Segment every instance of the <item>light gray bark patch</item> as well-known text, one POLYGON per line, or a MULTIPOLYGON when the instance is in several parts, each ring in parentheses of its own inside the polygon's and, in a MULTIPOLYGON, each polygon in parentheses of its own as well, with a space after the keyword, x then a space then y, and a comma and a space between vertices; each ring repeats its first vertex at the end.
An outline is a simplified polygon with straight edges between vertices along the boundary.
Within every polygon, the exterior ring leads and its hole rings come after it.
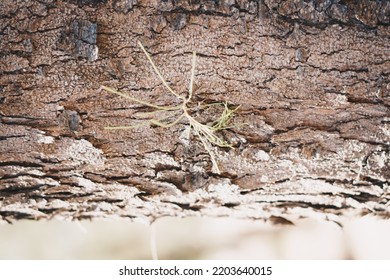
POLYGON ((134 5, 137 4, 138 1, 136 0, 114 0, 112 4, 113 9, 118 12, 121 12, 126 14, 132 10, 134 5))
POLYGON ((59 48, 68 52, 75 58, 84 58, 90 61, 95 61, 98 57, 98 48, 96 44, 97 38, 97 23, 94 23, 87 20, 74 20, 66 30, 62 34, 60 38, 59 44, 59 48))

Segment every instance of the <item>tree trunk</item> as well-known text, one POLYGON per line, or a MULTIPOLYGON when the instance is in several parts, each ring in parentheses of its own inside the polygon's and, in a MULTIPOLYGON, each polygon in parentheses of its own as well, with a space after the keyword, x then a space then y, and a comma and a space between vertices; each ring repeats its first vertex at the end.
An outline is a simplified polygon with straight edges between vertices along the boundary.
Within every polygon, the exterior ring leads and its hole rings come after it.
POLYGON ((302 217, 331 220, 341 224, 351 216, 374 215, 389 219, 390 140, 390 3, 386 1, 286 1, 272 0, 172 1, 111 0, 25 1, 2 0, 0 4, 0 215, 4 223, 19 219, 47 219, 124 218, 153 220, 161 216, 228 216, 253 219, 265 219, 275 223, 289 224, 302 217), (197 58, 192 115, 204 124, 218 118, 217 106, 204 107, 208 103, 227 102, 231 108, 237 107, 228 129, 218 135, 232 144, 233 149, 213 147, 221 174, 215 172, 208 152, 193 132, 188 139, 189 126, 185 120, 169 128, 141 125, 129 130, 105 130, 107 126, 143 124, 147 121, 147 107, 100 89, 104 85, 160 106, 177 105, 177 99, 164 88, 136 41, 143 44, 171 87, 180 94, 186 95, 190 78, 192 51, 197 51, 197 58))

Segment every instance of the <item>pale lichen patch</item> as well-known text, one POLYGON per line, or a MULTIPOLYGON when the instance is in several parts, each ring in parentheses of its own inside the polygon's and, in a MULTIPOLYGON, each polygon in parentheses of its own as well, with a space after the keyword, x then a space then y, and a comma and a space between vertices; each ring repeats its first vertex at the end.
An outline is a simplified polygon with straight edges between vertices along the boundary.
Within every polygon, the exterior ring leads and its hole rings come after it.
POLYGON ((54 142, 54 138, 50 136, 41 136, 37 141, 38 143, 47 144, 52 144, 54 142))
POLYGON ((255 154, 254 157, 256 160, 261 161, 269 161, 270 159, 270 155, 266 152, 262 150, 258 150, 255 154))
POLYGON ((61 144, 62 148, 60 155, 61 160, 68 160, 76 164, 102 165, 104 162, 104 158, 102 150, 95 148, 91 143, 86 140, 82 139, 78 140, 70 139, 63 139, 61 144))
POLYGON ((155 153, 147 154, 142 158, 141 163, 148 167, 155 168, 158 164, 160 165, 169 166, 177 168, 181 167, 180 166, 180 164, 174 160, 174 158, 169 155, 165 153, 159 152, 153 152, 155 153))

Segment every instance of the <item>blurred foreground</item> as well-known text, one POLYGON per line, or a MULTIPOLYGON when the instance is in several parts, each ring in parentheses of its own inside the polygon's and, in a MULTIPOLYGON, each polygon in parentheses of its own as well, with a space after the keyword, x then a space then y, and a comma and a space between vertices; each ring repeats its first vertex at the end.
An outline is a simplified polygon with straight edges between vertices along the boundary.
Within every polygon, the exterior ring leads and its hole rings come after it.
POLYGON ((47 222, 22 221, 11 225, 0 225, 0 259, 151 259, 151 240, 154 233, 159 259, 390 259, 390 221, 379 220, 370 216, 352 220, 342 228, 332 222, 324 222, 320 223, 312 220, 299 220, 295 226, 276 226, 258 221, 245 221, 226 218, 187 218, 183 219, 173 218, 161 218, 151 226, 135 222, 118 221, 68 222, 54 220, 47 222))

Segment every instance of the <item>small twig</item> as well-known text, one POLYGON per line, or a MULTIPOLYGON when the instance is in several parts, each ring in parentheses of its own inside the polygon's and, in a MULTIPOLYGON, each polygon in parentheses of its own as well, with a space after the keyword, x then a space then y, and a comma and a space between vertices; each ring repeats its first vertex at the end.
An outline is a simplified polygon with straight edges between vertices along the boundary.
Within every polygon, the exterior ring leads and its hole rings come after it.
POLYGON ((149 54, 145 49, 143 45, 138 40, 138 45, 139 45, 149 61, 153 68, 155 72, 158 76, 166 88, 174 95, 178 98, 180 99, 184 99, 183 97, 179 95, 174 91, 171 88, 167 83, 158 69, 151 58, 149 54))
POLYGON ((195 76, 196 60, 196 53, 195 51, 193 52, 192 65, 191 74, 189 86, 189 95, 186 102, 188 102, 192 99, 193 89, 194 80, 195 76))
POLYGON ((160 110, 167 111, 171 111, 176 110, 180 108, 180 106, 172 107, 167 107, 155 105, 141 100, 135 98, 120 92, 105 86, 101 86, 101 88, 109 92, 116 94, 132 101, 140 104, 143 105, 160 110))

